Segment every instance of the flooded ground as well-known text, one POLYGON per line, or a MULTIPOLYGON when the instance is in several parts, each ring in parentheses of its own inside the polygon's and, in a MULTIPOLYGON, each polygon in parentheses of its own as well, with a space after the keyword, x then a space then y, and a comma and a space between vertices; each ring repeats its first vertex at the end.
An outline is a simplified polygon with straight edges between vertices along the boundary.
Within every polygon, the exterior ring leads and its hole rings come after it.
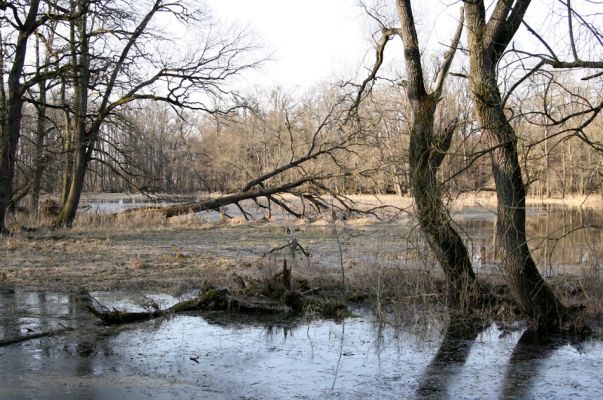
MULTIPOLYGON (((43 333, 60 333, 0 347, 0 399, 136 399, 140 398, 275 399, 287 398, 398 399, 402 398, 449 399, 584 399, 603 398, 603 342, 553 338, 535 343, 519 329, 490 325, 481 331, 461 332, 442 323, 443 316, 433 313, 419 324, 383 327, 368 310, 357 310, 358 317, 337 321, 232 319, 219 314, 185 315, 116 328, 99 325, 84 311, 76 293, 83 287, 105 304, 134 310, 150 298, 166 307, 210 283, 223 282, 231 285, 234 274, 259 276, 274 273, 287 256, 296 278, 338 276, 342 263, 350 287, 359 281, 370 289, 379 282, 384 270, 397 272, 413 269, 434 273, 439 271, 418 232, 414 218, 404 213, 391 220, 378 221, 371 219, 297 221, 279 216, 263 223, 242 221, 236 209, 221 210, 235 218, 226 218, 214 210, 176 221, 127 219, 103 226, 99 208, 81 219, 74 229, 19 234, 0 240, 0 341, 43 333), (295 239, 310 255, 270 252, 295 239)), ((527 225, 531 249, 542 273, 562 289, 566 275, 576 278, 566 292, 571 294, 578 288, 585 298, 601 287, 603 252, 603 214, 599 210, 561 207, 529 207, 527 225)), ((453 216, 472 254, 477 275, 491 277, 501 273, 494 238, 495 217, 491 208, 464 208, 453 216)))
MULTIPOLYGON (((374 275, 384 270, 421 270, 431 273, 439 273, 439 268, 421 238, 414 220, 406 215, 391 221, 359 220, 337 221, 336 225, 324 220, 300 222, 289 219, 258 223, 206 222, 202 214, 176 223, 162 221, 130 220, 112 225, 79 224, 74 229, 26 233, 0 240, 0 285, 15 285, 74 290, 83 287, 89 290, 134 290, 154 288, 197 288, 205 282, 225 283, 232 273, 258 275, 268 263, 278 268, 282 264, 283 252, 271 253, 273 249, 282 247, 294 239, 310 254, 307 258, 298 252, 294 273, 301 273, 303 277, 338 274, 342 263, 348 277, 374 275)), ((568 274, 584 278, 584 282, 601 281, 603 254, 602 213, 594 210, 530 209, 527 226, 531 247, 538 266, 548 279, 568 274)), ((501 273, 494 238, 494 217, 488 209, 467 209, 453 215, 473 257, 474 268, 479 275, 493 276, 501 273)))
MULTIPOLYGON (((495 324, 479 332, 470 332, 456 337, 438 322, 398 329, 380 327, 370 313, 358 311, 359 317, 338 321, 284 321, 229 319, 219 314, 185 315, 115 328, 96 325, 85 313, 74 295, 17 289, 0 291, 1 331, 0 338, 62 326, 74 327, 75 331, 0 347, 0 399, 163 399, 186 398, 221 399, 304 399, 329 398, 356 399, 444 398, 457 399, 593 399, 602 397, 603 343, 595 341, 572 343, 566 339, 551 339, 542 343, 533 343, 520 331, 501 331, 495 324)), ((110 305, 127 306, 131 299, 125 294, 94 293, 98 299, 110 305)), ((177 300, 163 295, 155 298, 166 303, 177 300)))
MULTIPOLYGON (((531 247, 537 262, 545 274, 554 275, 571 271, 582 265, 600 264, 603 259, 603 246, 599 246, 603 233, 603 213, 598 209, 541 205, 526 208, 527 230, 531 247)), ((337 225, 337 234, 343 238, 347 257, 358 262, 379 260, 396 263, 416 256, 425 246, 416 236, 416 220, 405 211, 396 218, 379 222, 368 218, 349 222, 339 221, 337 225), (376 248, 382 252, 384 257, 375 254, 375 244, 382 244, 376 248), (365 249, 359 243, 371 243, 365 249), (398 254, 391 257, 392 248, 398 254)), ((323 256, 334 253, 333 248, 335 236, 333 225, 319 218, 319 223, 297 224, 281 209, 276 208, 272 213, 272 224, 267 224, 268 229, 254 229, 258 226, 239 226, 232 231, 235 237, 228 237, 228 231, 224 231, 226 236, 222 242, 236 242, 237 246, 229 248, 207 240, 207 247, 198 242, 199 250, 205 251, 222 247, 226 256, 262 255, 280 240, 288 239, 284 232, 288 227, 321 257, 314 261, 329 265, 335 261, 323 256)), ((491 269, 501 261, 495 251, 494 231, 496 215, 494 209, 483 207, 464 207, 452 214, 473 256, 473 264, 478 271, 483 267, 491 269)), ((116 198, 110 201, 91 201, 83 203, 87 212, 114 213, 137 207, 174 204, 160 199, 150 200, 135 196, 130 198, 116 198)), ((214 224, 226 215, 236 220, 244 217, 235 204, 222 208, 222 213, 214 210, 197 213, 194 218, 214 224)), ((248 204, 245 208, 251 216, 259 220, 264 217, 266 211, 248 204)), ((216 235, 220 241, 221 235, 216 235)))

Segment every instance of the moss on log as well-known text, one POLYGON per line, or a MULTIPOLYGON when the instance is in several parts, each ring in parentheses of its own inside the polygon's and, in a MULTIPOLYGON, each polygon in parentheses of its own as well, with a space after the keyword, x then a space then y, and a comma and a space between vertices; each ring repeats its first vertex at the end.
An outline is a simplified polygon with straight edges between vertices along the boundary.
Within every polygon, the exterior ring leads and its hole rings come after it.
POLYGON ((166 309, 157 309, 144 312, 132 312, 117 310, 101 310, 90 305, 86 306, 89 312, 107 324, 114 325, 144 321, 178 313, 201 311, 219 311, 235 313, 265 315, 284 314, 299 314, 307 310, 329 318, 346 315, 345 310, 345 304, 339 302, 333 303, 315 296, 304 296, 296 292, 289 292, 281 299, 276 299, 264 297, 250 297, 242 295, 234 295, 227 289, 208 289, 196 298, 179 302, 166 309))

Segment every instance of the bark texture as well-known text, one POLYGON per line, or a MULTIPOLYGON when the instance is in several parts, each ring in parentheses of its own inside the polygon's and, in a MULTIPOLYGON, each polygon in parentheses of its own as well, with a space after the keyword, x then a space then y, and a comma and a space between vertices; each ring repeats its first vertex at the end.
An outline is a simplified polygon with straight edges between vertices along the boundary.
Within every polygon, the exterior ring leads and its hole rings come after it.
MULTIPOLYGON (((12 50, 13 55, 12 64, 7 74, 6 90, 3 74, 0 84, 0 176, 0 234, 6 232, 5 221, 6 213, 13 194, 13 181, 18 143, 20 136, 23 102, 23 95, 26 89, 22 79, 29 39, 39 23, 38 16, 40 0, 34 0, 30 3, 26 18, 19 28, 18 35, 15 46, 12 50)), ((4 49, 0 53, 0 66, 4 67, 4 49)), ((1 41, 0 46, 4 47, 5 43, 1 41)))
POLYGON ((496 188, 498 204, 497 211, 497 238, 502 254, 502 264, 508 284, 514 296, 533 329, 542 330, 557 330, 561 328, 567 311, 540 274, 533 259, 527 243, 525 227, 525 203, 526 191, 518 158, 517 141, 516 133, 505 116, 497 81, 496 66, 504 50, 517 30, 530 1, 517 1, 513 7, 507 1, 499 0, 489 21, 485 22, 485 10, 483 1, 466 2, 466 17, 468 25, 470 56, 470 78, 476 117, 479 124, 494 149, 491 155, 492 167, 496 188))
POLYGON ((439 75, 436 80, 436 88, 430 92, 427 91, 424 81, 417 35, 410 0, 399 0, 397 4, 401 26, 400 33, 404 43, 404 50, 407 78, 406 91, 411 107, 410 160, 410 186, 416 205, 419 223, 429 245, 445 273, 448 287, 448 302, 452 309, 462 310, 470 305, 475 278, 469 254, 460 236, 454 228, 449 214, 442 199, 442 186, 436 174, 450 146, 456 123, 453 121, 444 132, 436 132, 434 126, 436 108, 440 99, 444 81, 458 45, 462 30, 462 18, 454 37, 450 49, 444 56, 439 75))

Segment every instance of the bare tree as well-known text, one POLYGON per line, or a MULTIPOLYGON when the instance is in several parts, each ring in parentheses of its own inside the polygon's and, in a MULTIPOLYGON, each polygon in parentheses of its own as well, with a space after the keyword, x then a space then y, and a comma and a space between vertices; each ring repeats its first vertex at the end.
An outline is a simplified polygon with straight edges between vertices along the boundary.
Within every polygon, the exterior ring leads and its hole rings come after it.
POLYGON ((47 16, 40 14, 40 0, 24 2, 4 1, 0 2, 0 10, 2 14, 0 18, 0 25, 9 27, 16 37, 13 42, 7 41, 7 37, 0 37, 0 130, 0 234, 6 232, 5 221, 6 212, 13 194, 13 179, 15 171, 16 154, 20 133, 24 96, 26 89, 36 83, 33 79, 24 79, 24 70, 29 40, 37 28, 47 20, 47 16), (8 71, 5 83, 5 67, 8 71), (6 65, 7 60, 11 65, 6 65))
POLYGON ((460 40, 463 24, 463 11, 449 49, 444 56, 432 90, 426 85, 421 59, 418 37, 410 0, 399 0, 396 2, 400 27, 394 28, 382 26, 382 36, 377 45, 377 61, 373 68, 369 77, 361 83, 356 104, 361 100, 364 90, 375 78, 382 64, 386 45, 392 37, 398 36, 403 40, 406 77, 404 85, 410 108, 410 139, 409 158, 411 191, 415 201, 419 223, 429 245, 445 273, 448 286, 448 297, 449 305, 452 309, 465 310, 471 301, 471 293, 475 278, 471 263, 471 259, 461 237, 453 227, 451 218, 442 200, 442 186, 438 176, 438 170, 450 146, 459 119, 449 121, 448 126, 440 132, 435 131, 434 126, 437 106, 441 99, 445 80, 447 76, 460 40))
MULTIPOLYGON (((167 217, 213 209, 229 205, 237 205, 247 219, 252 215, 243 208, 242 201, 252 199, 262 208, 266 208, 270 217, 273 205, 298 218, 309 214, 309 210, 326 211, 332 208, 345 213, 362 212, 351 200, 334 189, 340 180, 363 170, 352 171, 348 164, 359 157, 357 152, 365 143, 366 131, 364 126, 345 122, 350 102, 349 95, 335 91, 328 96, 322 95, 323 101, 314 99, 301 102, 297 105, 289 101, 269 107, 267 112, 259 107, 255 110, 245 109, 238 114, 226 116, 217 124, 221 130, 220 134, 210 135, 197 146, 218 145, 207 154, 219 171, 199 169, 198 179, 204 179, 204 175, 216 176, 220 171, 220 182, 208 182, 208 186, 213 189, 224 187, 229 194, 207 200, 154 209, 167 217), (331 196, 334 204, 330 204, 320 197, 324 195, 331 196), (291 195, 297 198, 297 202, 291 202, 291 195), (259 198, 268 202, 263 204, 258 203, 259 198), (225 163, 221 163, 220 157, 226 157, 225 163)), ((282 93, 276 96, 272 93, 270 101, 285 97, 282 93)), ((207 169, 205 156, 200 164, 207 169)), ((193 163, 188 169, 200 168, 193 163)))
MULTIPOLYGON (((526 187, 524 183, 518 155, 518 137, 505 110, 505 98, 501 94, 497 77, 497 67, 514 36, 524 22, 524 16, 532 1, 528 0, 507 1, 503 0, 497 1, 488 19, 484 1, 465 1, 470 55, 470 70, 469 77, 472 89, 475 113, 480 127, 487 137, 493 149, 491 159, 498 200, 497 218, 497 238, 502 250, 502 263, 509 286, 527 318, 532 329, 543 330, 559 330, 565 328, 570 312, 559 300, 538 271, 527 244, 525 226, 526 219, 525 210, 526 187)), ((601 66, 601 63, 579 60, 573 38, 570 43, 574 60, 566 62, 562 61, 542 38, 528 26, 528 30, 538 37, 549 51, 549 56, 538 54, 539 61, 532 71, 537 71, 544 63, 556 68, 584 66, 589 67, 601 66)), ((564 1, 569 10, 568 26, 572 36, 572 13, 569 1, 564 1)), ((515 86, 522 84, 520 79, 515 86)))
POLYGON ((73 154, 73 164, 67 176, 68 182, 63 207, 55 221, 56 225, 70 226, 75 217, 87 170, 98 140, 101 127, 109 117, 126 104, 139 100, 166 102, 176 108, 208 112, 220 112, 215 107, 206 104, 208 98, 220 98, 230 94, 226 85, 228 80, 243 70, 255 66, 257 62, 245 62, 244 58, 253 48, 247 41, 243 33, 215 37, 206 31, 206 36, 196 49, 174 61, 173 54, 166 54, 153 48, 153 41, 161 41, 160 34, 153 30, 152 22, 160 15, 188 24, 189 29, 207 23, 207 16, 199 12, 190 4, 158 0, 152 2, 145 14, 138 15, 137 8, 125 1, 105 3, 82 0, 71 0, 70 36, 73 100, 69 110, 71 122, 70 126, 73 154))
MULTIPOLYGON (((37 101, 35 102, 36 114, 36 122, 34 143, 35 147, 32 169, 30 205, 31 211, 35 213, 37 211, 42 181, 42 177, 45 166, 46 160, 44 156, 44 146, 49 127, 47 104, 48 91, 52 84, 46 79, 40 79, 37 85, 38 89, 37 101)), ((53 57, 58 57, 53 48, 58 20, 50 20, 48 25, 45 30, 40 29, 36 34, 36 42, 35 46, 36 54, 35 58, 36 62, 36 70, 44 77, 50 77, 50 66, 53 57)))

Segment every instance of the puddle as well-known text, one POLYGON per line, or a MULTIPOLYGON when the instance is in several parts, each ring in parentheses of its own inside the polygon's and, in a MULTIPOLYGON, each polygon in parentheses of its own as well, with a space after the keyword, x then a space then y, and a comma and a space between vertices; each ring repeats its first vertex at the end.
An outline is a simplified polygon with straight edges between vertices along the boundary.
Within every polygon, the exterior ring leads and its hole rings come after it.
MULTIPOLYGON (((0 294, 0 309, 4 337, 27 328, 37 332, 57 322, 77 328, 74 332, 0 347, 0 399, 171 399, 175 398, 232 399, 310 399, 322 398, 365 399, 437 398, 474 399, 520 398, 526 399, 603 398, 603 381, 599 378, 603 365, 603 342, 590 341, 577 344, 553 339, 545 343, 533 343, 519 331, 502 333, 495 324, 480 332, 470 332, 452 337, 452 331, 436 324, 424 329, 417 327, 380 329, 370 313, 343 321, 255 321, 225 317, 219 314, 186 315, 116 328, 98 326, 82 310, 75 297, 67 294, 4 289, 0 294)), ((98 298, 112 306, 134 304, 138 301, 121 294, 95 293, 98 298)), ((169 302, 176 299, 163 295, 150 295, 157 301, 169 302)))

